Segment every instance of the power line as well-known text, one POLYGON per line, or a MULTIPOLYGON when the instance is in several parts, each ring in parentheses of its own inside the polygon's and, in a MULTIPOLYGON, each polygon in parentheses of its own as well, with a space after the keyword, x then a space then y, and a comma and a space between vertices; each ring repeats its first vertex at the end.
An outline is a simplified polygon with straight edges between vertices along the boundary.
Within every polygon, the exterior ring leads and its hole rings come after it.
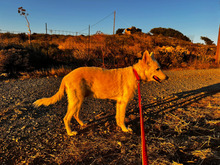
POLYGON ((88 30, 88 27, 84 29, 78 32, 80 33, 84 31, 88 30))
POLYGON ((125 26, 130 27, 131 27, 131 24, 127 22, 129 21, 125 20, 127 19, 123 19, 125 18, 119 15, 121 14, 117 14, 117 19, 119 19, 121 23, 122 22, 125 26))
MULTIPOLYGON (((111 12, 110 14, 100 20, 94 24, 90 25, 90 29, 91 28, 95 26, 100 23, 114 14, 114 12, 111 12)), ((88 30, 88 28, 86 28, 84 29, 78 32, 80 33, 84 31, 88 30)))
POLYGON ((113 11, 112 13, 102 19, 96 23, 90 26, 93 27, 103 21, 115 13, 113 11))

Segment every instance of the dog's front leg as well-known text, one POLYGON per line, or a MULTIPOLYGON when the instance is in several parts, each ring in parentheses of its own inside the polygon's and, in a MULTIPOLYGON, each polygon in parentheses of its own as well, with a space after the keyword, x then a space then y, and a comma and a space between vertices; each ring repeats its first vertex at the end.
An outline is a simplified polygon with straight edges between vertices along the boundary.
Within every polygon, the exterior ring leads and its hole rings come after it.
POLYGON ((119 101, 117 101, 116 110, 116 122, 119 127, 121 127, 122 131, 125 132, 132 132, 132 129, 131 128, 127 128, 125 125, 125 116, 127 104, 127 102, 119 101))

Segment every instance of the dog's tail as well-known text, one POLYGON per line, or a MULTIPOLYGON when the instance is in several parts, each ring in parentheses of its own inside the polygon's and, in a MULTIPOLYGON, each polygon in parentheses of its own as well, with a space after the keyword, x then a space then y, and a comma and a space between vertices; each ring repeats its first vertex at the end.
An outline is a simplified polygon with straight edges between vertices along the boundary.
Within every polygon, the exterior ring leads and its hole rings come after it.
POLYGON ((54 95, 51 97, 47 98, 43 98, 38 100, 33 103, 35 107, 38 107, 42 105, 48 106, 48 105, 56 103, 58 101, 63 97, 65 89, 65 85, 64 81, 62 81, 58 92, 54 95))

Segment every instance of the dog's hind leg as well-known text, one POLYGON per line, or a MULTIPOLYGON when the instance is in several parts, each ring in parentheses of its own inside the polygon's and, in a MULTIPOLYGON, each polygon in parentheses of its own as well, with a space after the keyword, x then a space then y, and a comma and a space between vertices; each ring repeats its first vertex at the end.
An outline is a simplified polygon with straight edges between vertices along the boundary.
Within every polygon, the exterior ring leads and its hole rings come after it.
POLYGON ((79 118, 79 113, 81 106, 81 105, 83 101, 83 97, 77 97, 76 92, 77 91, 70 91, 72 92, 67 92, 68 98, 68 108, 66 116, 64 117, 64 121, 67 132, 68 135, 71 136, 76 135, 77 133, 76 131, 72 131, 70 125, 71 120, 73 116, 74 116, 74 117, 81 126, 84 125, 83 120, 82 122, 79 118))
POLYGON ((79 114, 81 107, 81 105, 83 101, 83 99, 81 100, 79 100, 76 106, 75 105, 76 110, 74 114, 74 117, 81 126, 87 125, 85 124, 87 123, 83 121, 79 118, 79 114))
POLYGON ((73 136, 77 134, 77 132, 76 131, 72 131, 70 125, 70 124, 72 117, 74 114, 76 110, 75 106, 74 108, 75 105, 71 103, 69 103, 68 106, 67 112, 64 118, 64 122, 66 129, 67 133, 69 136, 73 136))

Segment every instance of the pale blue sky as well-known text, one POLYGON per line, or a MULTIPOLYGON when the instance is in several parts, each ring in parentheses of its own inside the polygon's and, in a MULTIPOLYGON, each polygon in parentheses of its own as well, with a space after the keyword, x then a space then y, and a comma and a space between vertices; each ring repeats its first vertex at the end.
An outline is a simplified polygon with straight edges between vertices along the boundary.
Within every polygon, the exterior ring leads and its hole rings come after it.
POLYGON ((119 28, 124 28, 134 26, 141 28, 143 32, 149 32, 152 28, 159 27, 172 28, 178 30, 193 40, 193 42, 202 42, 199 36, 206 36, 213 40, 216 44, 220 21, 220 0, 0 0, 0 29, 3 30, 27 32, 26 22, 24 18, 17 13, 17 9, 21 6, 27 10, 32 32, 41 33, 45 33, 45 23, 47 23, 49 29, 63 30, 83 33, 87 34, 89 30, 83 30, 88 28, 88 24, 93 25, 107 16, 109 16, 97 25, 91 27, 91 33, 93 34, 100 30, 101 31, 107 34, 112 34, 113 30, 113 12, 116 11, 116 30, 119 28))

